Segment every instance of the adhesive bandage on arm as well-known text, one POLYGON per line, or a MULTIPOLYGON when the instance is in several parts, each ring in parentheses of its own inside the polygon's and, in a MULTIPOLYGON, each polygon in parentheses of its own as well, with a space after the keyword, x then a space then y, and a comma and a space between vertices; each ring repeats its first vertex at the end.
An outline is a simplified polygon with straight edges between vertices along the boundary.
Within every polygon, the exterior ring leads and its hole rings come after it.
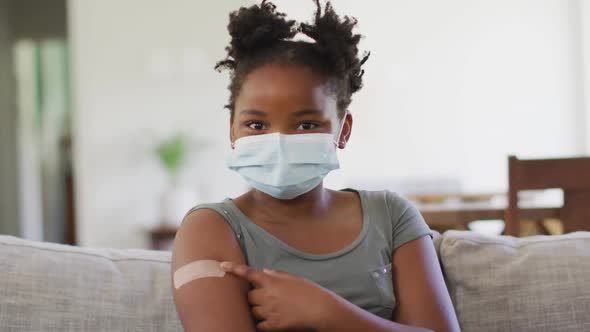
POLYGON ((174 281, 174 285, 175 289, 178 289, 185 284, 194 280, 202 278, 211 277, 225 277, 225 271, 221 270, 219 261, 211 260, 198 260, 185 265, 176 270, 173 277, 174 281))

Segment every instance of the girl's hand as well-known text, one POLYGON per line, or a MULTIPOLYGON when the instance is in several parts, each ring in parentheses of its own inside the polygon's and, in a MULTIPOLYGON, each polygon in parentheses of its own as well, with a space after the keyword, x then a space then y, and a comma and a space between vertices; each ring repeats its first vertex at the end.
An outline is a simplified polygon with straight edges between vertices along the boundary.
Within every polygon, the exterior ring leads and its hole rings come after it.
POLYGON ((239 265, 225 261, 221 266, 222 270, 249 281, 255 287, 247 294, 253 316, 258 320, 257 329, 261 331, 316 331, 322 322, 326 312, 334 302, 334 294, 311 281, 291 275, 287 273, 264 269, 263 271, 251 268, 245 265, 239 265))

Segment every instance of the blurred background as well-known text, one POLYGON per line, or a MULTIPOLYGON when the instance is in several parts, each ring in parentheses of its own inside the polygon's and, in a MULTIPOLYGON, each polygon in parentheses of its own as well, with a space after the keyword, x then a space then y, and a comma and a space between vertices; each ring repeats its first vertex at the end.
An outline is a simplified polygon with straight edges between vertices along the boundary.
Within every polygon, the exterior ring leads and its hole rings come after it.
MULTIPOLYGON (((229 12, 254 1, 135 0, 0 0, 0 232, 31 239, 91 246, 126 248, 153 248, 157 236, 170 236, 186 211, 194 205, 238 195, 247 189, 240 177, 226 169, 225 160, 229 152, 228 113, 223 107, 228 99, 228 75, 213 71, 214 63, 223 58, 229 38, 226 28, 229 12)), ((366 66, 365 86, 354 98, 350 109, 355 119, 352 140, 340 156, 342 169, 328 176, 325 183, 330 188, 389 189, 401 192, 419 201, 425 197, 488 199, 506 194, 508 157, 539 158, 590 155, 590 2, 583 0, 364 0, 332 0, 337 12, 358 18, 358 32, 365 36, 360 49, 372 51, 366 66)), ((315 8, 314 1, 275 0, 280 10, 297 20, 309 20, 315 8)))

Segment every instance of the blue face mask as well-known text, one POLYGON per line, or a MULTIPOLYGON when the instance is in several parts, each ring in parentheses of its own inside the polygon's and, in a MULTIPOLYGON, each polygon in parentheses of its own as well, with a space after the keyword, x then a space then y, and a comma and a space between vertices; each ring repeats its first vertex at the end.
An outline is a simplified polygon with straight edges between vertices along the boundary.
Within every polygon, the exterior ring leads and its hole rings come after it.
POLYGON ((278 133, 258 135, 244 137, 236 140, 232 153, 228 161, 228 167, 242 175, 249 185, 275 198, 286 200, 295 198, 310 191, 320 184, 325 176, 331 171, 340 168, 336 152, 336 146, 333 134, 304 134, 286 135, 278 133))

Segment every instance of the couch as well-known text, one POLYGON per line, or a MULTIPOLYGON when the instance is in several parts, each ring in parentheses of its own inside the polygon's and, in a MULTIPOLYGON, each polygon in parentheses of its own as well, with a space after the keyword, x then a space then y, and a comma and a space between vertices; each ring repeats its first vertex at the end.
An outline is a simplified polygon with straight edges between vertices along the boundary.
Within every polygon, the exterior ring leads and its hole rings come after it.
MULTIPOLYGON (((171 253, 162 251, 87 248, 31 241, 9 236, 0 236, 0 331, 183 331, 170 294, 171 284, 169 272, 171 253)), ((463 331, 590 331, 590 231, 557 236, 538 236, 520 239, 501 236, 487 236, 465 231, 448 231, 436 238, 435 242, 450 293, 463 331)))

